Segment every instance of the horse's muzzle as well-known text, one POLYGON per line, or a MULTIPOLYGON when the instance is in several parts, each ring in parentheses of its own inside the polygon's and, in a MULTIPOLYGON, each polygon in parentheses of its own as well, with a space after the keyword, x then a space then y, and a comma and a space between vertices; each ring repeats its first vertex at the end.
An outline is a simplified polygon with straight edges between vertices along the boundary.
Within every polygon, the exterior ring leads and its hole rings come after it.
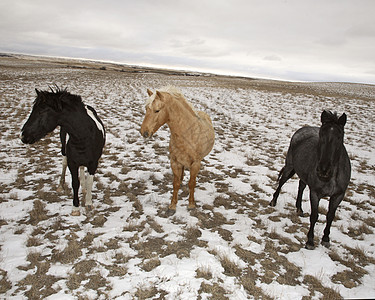
POLYGON ((31 139, 23 134, 23 132, 21 132, 20 137, 21 141, 25 144, 29 144, 31 143, 31 139))
POLYGON ((150 132, 146 130, 146 132, 145 130, 142 134, 142 131, 140 131, 141 135, 145 138, 151 138, 152 134, 151 132, 150 134, 150 132))

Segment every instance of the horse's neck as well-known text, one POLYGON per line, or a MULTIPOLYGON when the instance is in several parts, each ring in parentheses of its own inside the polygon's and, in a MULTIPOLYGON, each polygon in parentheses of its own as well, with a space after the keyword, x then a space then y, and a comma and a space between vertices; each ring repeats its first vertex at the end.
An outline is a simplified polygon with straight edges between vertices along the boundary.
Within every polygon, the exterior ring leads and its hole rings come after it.
POLYGON ((179 100, 173 99, 169 99, 170 103, 167 104, 168 113, 169 115, 169 119, 167 122, 172 134, 182 135, 186 134, 186 132, 197 120, 197 115, 188 104, 179 100))
POLYGON ((87 137, 88 131, 87 129, 90 123, 89 122, 89 118, 84 109, 79 108, 77 111, 69 112, 70 111, 63 112, 62 116, 60 119, 60 123, 59 125, 64 128, 64 130, 68 133, 70 138, 77 139, 81 139, 87 137))

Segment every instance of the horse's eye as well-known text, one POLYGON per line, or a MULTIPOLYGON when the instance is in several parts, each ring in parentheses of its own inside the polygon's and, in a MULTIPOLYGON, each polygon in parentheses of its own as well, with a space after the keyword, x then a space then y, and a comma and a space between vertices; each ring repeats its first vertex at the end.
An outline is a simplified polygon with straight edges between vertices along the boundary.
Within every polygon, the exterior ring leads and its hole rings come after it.
POLYGON ((155 110, 155 113, 157 113, 161 110, 155 110))

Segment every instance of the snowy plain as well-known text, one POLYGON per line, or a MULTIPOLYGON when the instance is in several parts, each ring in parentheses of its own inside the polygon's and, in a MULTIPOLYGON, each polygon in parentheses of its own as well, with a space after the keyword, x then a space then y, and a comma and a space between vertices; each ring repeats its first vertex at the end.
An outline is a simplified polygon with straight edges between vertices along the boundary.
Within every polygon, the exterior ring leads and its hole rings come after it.
POLYGON ((209 76, 182 76, 153 72, 133 72, 109 65, 104 68, 94 63, 0 58, 0 109, 1 113, 0 188, 0 298, 20 299, 300 299, 375 298, 375 177, 375 85, 274 83, 241 78, 229 78, 209 76), (294 177, 284 186, 276 208, 267 206, 276 187, 277 174, 283 165, 290 138, 297 129, 305 125, 319 126, 322 109, 327 109, 348 115, 344 141, 352 162, 352 180, 344 200, 338 208, 331 232, 331 248, 320 246, 328 203, 327 199, 321 199, 319 220, 315 227, 316 247, 313 251, 304 249, 309 222, 308 187, 304 193, 303 210, 307 216, 297 218, 294 205, 299 181, 294 177), (20 128, 30 112, 37 88, 43 90, 54 84, 66 88, 72 93, 81 95, 84 102, 95 108, 106 127, 107 141, 95 179, 93 191, 94 211, 81 210, 81 217, 70 216, 72 202, 69 171, 66 176, 68 187, 66 194, 56 193, 62 160, 57 130, 32 146, 23 145, 19 138, 20 128), (187 170, 175 214, 169 217, 166 212, 172 193, 172 176, 168 156, 169 129, 164 125, 151 140, 144 140, 139 133, 148 88, 153 90, 167 85, 177 86, 195 108, 207 112, 212 118, 216 135, 215 147, 203 162, 195 193, 198 207, 194 212, 187 211, 187 170))

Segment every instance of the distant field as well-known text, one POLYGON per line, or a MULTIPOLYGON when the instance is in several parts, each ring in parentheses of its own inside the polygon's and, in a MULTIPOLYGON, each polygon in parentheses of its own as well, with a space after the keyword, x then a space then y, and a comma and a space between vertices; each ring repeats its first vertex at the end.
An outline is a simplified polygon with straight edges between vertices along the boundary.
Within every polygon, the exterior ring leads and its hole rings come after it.
POLYGON ((375 86, 345 83, 296 83, 163 70, 89 61, 20 56, 0 56, 0 298, 63 299, 302 299, 375 298, 375 179, 375 86), (317 248, 311 251, 304 249, 309 223, 309 192, 305 190, 303 206, 306 216, 298 217, 295 210, 298 180, 292 179, 285 185, 275 208, 267 206, 275 189, 278 172, 283 165, 290 138, 297 129, 307 124, 319 126, 323 108, 349 115, 344 140, 352 163, 352 180, 343 203, 339 206, 331 233, 331 248, 327 249, 319 245, 324 227, 328 201, 321 199, 320 215, 315 231, 317 248), (71 217, 72 200, 69 171, 66 176, 69 187, 64 195, 56 193, 62 161, 58 130, 34 145, 23 145, 19 138, 20 129, 31 110, 36 88, 45 89, 55 84, 80 95, 85 103, 95 107, 107 129, 107 141, 94 182, 93 195, 94 211, 82 209, 80 217, 71 217), (172 195, 172 176, 168 157, 169 129, 164 125, 151 140, 144 140, 139 133, 148 88, 153 90, 166 85, 176 85, 196 109, 206 111, 213 120, 216 136, 214 148, 202 163, 195 194, 198 209, 188 212, 188 174, 186 170, 175 216, 167 216, 166 211, 172 195))

